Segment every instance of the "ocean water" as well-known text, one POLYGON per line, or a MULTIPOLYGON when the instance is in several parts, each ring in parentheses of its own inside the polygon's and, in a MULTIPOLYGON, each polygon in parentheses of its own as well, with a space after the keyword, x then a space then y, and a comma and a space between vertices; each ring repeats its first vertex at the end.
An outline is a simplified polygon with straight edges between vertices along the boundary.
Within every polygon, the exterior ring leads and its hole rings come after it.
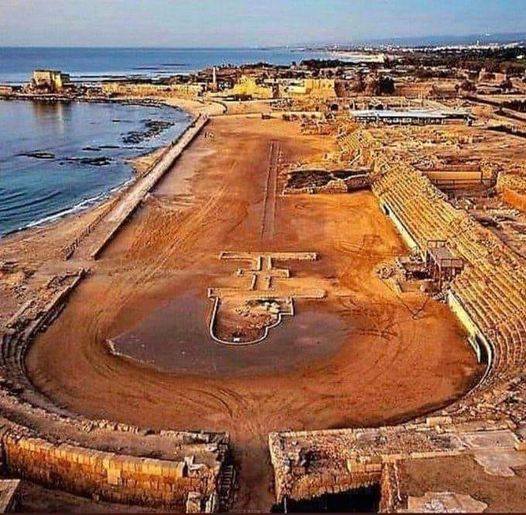
POLYGON ((110 103, 54 103, 19 101, 0 101, 0 236, 74 211, 95 203, 132 178, 133 170, 126 160, 146 153, 175 139, 191 121, 190 115, 174 108, 110 103), (163 131, 158 122, 163 123, 163 131))
MULTIPOLYGON (((98 201, 132 178, 132 170, 126 160, 168 143, 187 126, 189 119, 185 113, 173 109, 113 104, 61 103, 47 103, 0 100, 0 236, 69 213, 98 201), (136 143, 125 138, 131 132, 145 130, 149 119, 170 121, 173 125, 161 133, 136 143), (104 157, 99 163, 90 160, 104 157)), ((161 77, 177 73, 186 73, 214 65, 265 62, 276 64, 288 64, 311 58, 325 58, 328 54, 286 49, 144 49, 118 48, 12 48, 0 47, 0 83, 20 84, 28 82, 34 69, 41 68, 59 69, 72 75, 73 80, 94 82, 114 77, 161 77)))
POLYGON ((235 65, 262 62, 285 65, 311 58, 328 58, 326 53, 306 51, 285 48, 275 49, 216 49, 122 48, 22 48, 0 47, 0 84, 18 84, 28 82, 33 71, 38 68, 58 69, 71 74, 73 79, 79 81, 97 81, 105 79, 128 76, 157 78, 178 73, 189 73, 209 66, 229 64, 235 65))

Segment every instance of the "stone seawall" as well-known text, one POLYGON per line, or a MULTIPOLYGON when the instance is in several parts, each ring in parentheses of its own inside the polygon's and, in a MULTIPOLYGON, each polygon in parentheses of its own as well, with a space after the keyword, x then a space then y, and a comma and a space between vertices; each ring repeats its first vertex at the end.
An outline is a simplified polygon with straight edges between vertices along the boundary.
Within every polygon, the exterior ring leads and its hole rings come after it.
MULTIPOLYGON (((1 340, 0 359, 0 450, 5 471, 12 475, 33 481, 46 487, 105 501, 182 511, 217 511, 222 500, 218 496, 228 454, 229 436, 221 433, 157 431, 104 420, 92 420, 57 406, 34 387, 26 373, 25 358, 33 339, 59 316, 69 297, 88 272, 78 261, 71 260, 61 273, 50 274, 46 281, 0 331, 1 340)), ((183 151, 206 124, 209 118, 200 116, 154 165, 150 173, 138 181, 104 213, 104 217, 67 251, 66 257, 89 257, 89 250, 95 248, 94 258, 113 237, 151 189, 170 168, 183 151)))
POLYGON ((96 238, 90 249, 90 257, 96 260, 141 203, 145 196, 160 180, 173 165, 187 147, 200 132, 209 121, 208 116, 200 115, 190 126, 173 144, 161 157, 155 164, 152 170, 132 186, 126 193, 123 199, 117 204, 115 208, 108 213, 104 220, 101 221, 102 231, 96 238))

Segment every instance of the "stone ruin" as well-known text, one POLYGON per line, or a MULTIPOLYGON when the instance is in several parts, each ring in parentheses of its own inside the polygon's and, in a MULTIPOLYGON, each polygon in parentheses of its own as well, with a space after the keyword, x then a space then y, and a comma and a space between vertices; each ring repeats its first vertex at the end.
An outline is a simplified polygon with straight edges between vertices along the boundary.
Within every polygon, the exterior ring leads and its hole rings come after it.
POLYGON ((228 435, 221 433, 158 431, 102 420, 93 420, 73 414, 55 405, 33 387, 26 374, 24 362, 29 345, 36 334, 47 326, 60 312, 72 291, 87 274, 82 268, 76 273, 48 282, 52 289, 44 289, 38 298, 27 304, 9 321, 2 337, 2 352, 0 360, 0 458, 3 469, 11 475, 28 479, 45 486, 96 499, 127 504, 143 505, 181 511, 190 508, 208 512, 217 511, 223 502, 219 495, 223 480, 222 474, 228 467, 228 435))
MULTIPOLYGON (((387 151, 365 130, 339 136, 339 144, 357 166, 368 166, 372 190, 385 214, 390 217, 409 247, 424 259, 432 241, 441 241, 465 266, 449 280, 446 300, 468 332, 471 345, 486 368, 481 381, 464 397, 428 417, 389 427, 272 433, 268 438, 275 479, 277 503, 321 497, 374 486, 379 490, 378 507, 383 512, 454 510, 481 511, 491 501, 491 494, 482 499, 473 492, 463 492, 463 478, 473 471, 465 464, 476 464, 480 474, 491 476, 497 487, 502 480, 517 477, 517 470, 526 467, 526 262, 463 210, 455 209, 425 175, 387 151), (425 490, 416 493, 408 479, 414 469, 423 472, 425 490)), ((83 269, 53 279, 34 300, 21 308, 3 330, 0 363, 0 460, 7 473, 50 487, 101 500, 191 512, 223 510, 228 504, 232 479, 228 435, 221 433, 158 431, 102 420, 90 420, 57 406, 35 390, 25 372, 25 356, 33 338, 59 315, 69 295, 87 274, 83 269)), ((0 483, 5 510, 16 500, 16 484, 0 483)), ((514 189, 514 179, 501 183, 501 187, 514 189)), ((240 255, 243 260, 264 259, 260 256, 240 255)))
POLYGON ((267 338, 269 331, 281 323, 283 316, 294 316, 294 299, 320 299, 326 296, 325 290, 313 288, 297 288, 286 283, 291 276, 289 269, 276 267, 274 262, 301 261, 316 261, 318 256, 314 253, 304 252, 279 252, 265 253, 243 252, 222 252, 219 259, 249 262, 248 268, 238 268, 235 275, 246 280, 245 287, 230 288, 226 287, 208 289, 208 296, 214 303, 209 325, 210 335, 216 342, 227 345, 252 345, 263 342, 267 338), (230 325, 236 320, 234 332, 225 328, 224 318, 230 319, 230 325))
POLYGON ((277 503, 319 498, 374 485, 379 487, 378 507, 382 512, 433 511, 449 508, 455 511, 483 511, 486 503, 460 491, 465 487, 461 476, 454 482, 451 472, 462 468, 465 460, 472 460, 481 467, 479 474, 488 474, 494 478, 516 477, 516 470, 526 466, 526 384, 524 372, 526 361, 526 262, 463 211, 455 209, 425 175, 381 148, 367 131, 356 131, 341 138, 341 142, 356 159, 371 166, 372 189, 386 215, 390 217, 409 247, 424 260, 434 252, 430 242, 442 242, 441 248, 449 248, 448 255, 462 262, 448 280, 447 301, 469 334, 469 340, 486 371, 479 383, 463 398, 430 416, 410 423, 389 427, 281 433, 270 434, 269 441, 272 462, 274 467, 277 503), (407 471, 416 465, 425 470, 429 489, 422 497, 411 495, 411 488, 406 479, 407 471), (444 491, 442 483, 454 483, 455 491, 444 491), (440 482, 436 478, 439 470, 444 474, 440 482))

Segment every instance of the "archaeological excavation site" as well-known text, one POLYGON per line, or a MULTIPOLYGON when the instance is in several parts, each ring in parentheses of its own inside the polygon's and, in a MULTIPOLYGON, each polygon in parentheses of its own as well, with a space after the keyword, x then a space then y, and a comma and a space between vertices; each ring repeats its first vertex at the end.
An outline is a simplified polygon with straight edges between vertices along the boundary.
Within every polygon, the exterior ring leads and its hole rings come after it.
MULTIPOLYGON (((76 91, 71 84, 60 94, 115 102, 133 99, 179 106, 192 115, 185 129, 168 145, 138 159, 133 179, 90 208, 4 237, 0 240, 0 495, 2 510, 128 512, 157 510, 192 513, 235 512, 520 512, 526 510, 526 179, 525 115, 515 108, 526 104, 526 79, 469 73, 458 65, 445 79, 442 65, 427 64, 430 76, 415 76, 414 69, 395 64, 390 77, 369 63, 368 74, 333 61, 287 67, 225 67, 204 70, 183 84, 108 83, 99 91, 76 91), (505 103, 512 87, 514 104, 505 103)), ((35 79, 30 88, 9 96, 51 95, 56 102, 57 91, 45 92, 35 79)))

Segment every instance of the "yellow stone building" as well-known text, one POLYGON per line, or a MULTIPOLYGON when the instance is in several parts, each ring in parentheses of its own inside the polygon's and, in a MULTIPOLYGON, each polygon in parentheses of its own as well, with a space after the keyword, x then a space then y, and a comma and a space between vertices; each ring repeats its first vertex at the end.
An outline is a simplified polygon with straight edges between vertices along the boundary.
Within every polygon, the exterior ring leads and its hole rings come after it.
POLYGON ((247 98, 268 99, 273 98, 273 92, 271 87, 257 84, 255 79, 251 77, 242 76, 232 89, 225 91, 224 95, 247 98))
POLYGON ((71 86, 71 82, 70 75, 56 70, 34 70, 31 82, 32 87, 39 89, 46 89, 52 92, 57 92, 61 91, 66 87, 71 86))
POLYGON ((305 96, 315 98, 333 98, 337 96, 335 88, 335 79, 326 79, 308 78, 306 79, 298 79, 280 83, 280 96, 285 97, 289 97, 305 96))

